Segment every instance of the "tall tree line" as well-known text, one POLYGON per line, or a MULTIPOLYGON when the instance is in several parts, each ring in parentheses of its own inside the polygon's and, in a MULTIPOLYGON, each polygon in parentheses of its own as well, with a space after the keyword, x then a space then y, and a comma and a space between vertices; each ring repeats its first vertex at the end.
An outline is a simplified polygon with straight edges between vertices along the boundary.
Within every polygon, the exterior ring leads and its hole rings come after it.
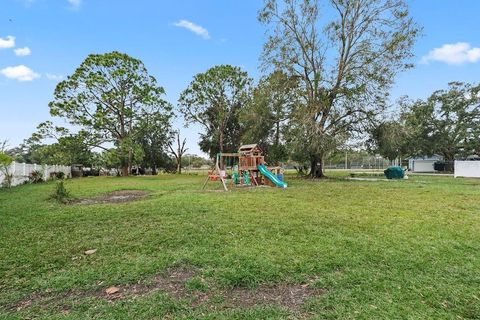
MULTIPOLYGON (((258 16, 259 22, 266 27, 266 39, 261 57, 262 76, 256 85, 246 71, 231 65, 218 65, 196 75, 179 97, 177 111, 184 117, 186 125, 196 123, 202 128, 199 147, 212 158, 219 152, 234 151, 243 143, 259 143, 265 151, 268 162, 277 163, 289 159, 309 163, 311 177, 324 177, 323 160, 356 134, 364 134, 377 127, 377 137, 396 128, 375 126, 379 115, 384 111, 388 100, 388 92, 397 74, 410 67, 411 50, 420 29, 410 17, 405 0, 331 0, 321 7, 318 0, 265 0, 258 16), (327 10, 328 14, 320 14, 320 9, 327 10)), ((56 146, 50 150, 81 150, 85 156, 94 148, 104 149, 109 162, 120 166, 123 175, 127 175, 134 164, 158 168, 168 152, 175 156, 178 166, 182 163, 181 155, 186 147, 177 141, 179 148, 170 148, 174 132, 170 126, 174 108, 164 99, 165 91, 149 73, 141 61, 125 54, 115 52, 89 55, 76 70, 56 87, 53 100, 49 105, 51 115, 65 119, 78 130, 74 133, 60 128, 56 146)), ((35 144, 34 136, 30 143, 35 144)))
POLYGON ((218 151, 235 150, 241 142, 260 142, 274 162, 288 158, 310 162, 310 175, 314 177, 324 177, 323 160, 356 133, 366 134, 384 110, 388 100, 388 92, 397 74, 413 66, 408 61, 412 56, 411 50, 420 29, 411 18, 405 0, 328 0, 329 15, 320 15, 320 2, 315 0, 265 0, 263 8, 259 12, 258 19, 267 28, 267 37, 261 58, 263 70, 267 73, 255 88, 251 88, 248 76, 237 68, 229 66, 216 67, 196 76, 179 100, 180 108, 187 122, 198 122, 204 127, 200 147, 212 156, 218 151))
POLYGON ((428 98, 414 100, 404 97, 398 101, 397 115, 392 119, 386 119, 373 129, 368 141, 370 149, 392 160, 399 157, 414 156, 431 156, 435 154, 441 155, 446 163, 446 170, 453 171, 453 162, 456 157, 464 158, 470 156, 480 156, 480 85, 475 85, 459 82, 451 82, 447 89, 434 91, 428 98))

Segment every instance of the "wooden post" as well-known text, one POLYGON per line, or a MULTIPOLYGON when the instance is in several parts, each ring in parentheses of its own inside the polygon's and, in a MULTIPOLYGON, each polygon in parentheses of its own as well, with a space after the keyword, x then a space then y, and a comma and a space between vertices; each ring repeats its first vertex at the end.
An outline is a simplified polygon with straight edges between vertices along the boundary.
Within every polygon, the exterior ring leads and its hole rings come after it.
POLYGON ((219 158, 221 158, 221 154, 217 155, 216 168, 217 171, 223 186, 224 190, 227 191, 228 191, 228 189, 222 175, 221 174, 219 166, 219 158))
POLYGON ((209 179, 210 179, 209 175, 207 173, 207 176, 202 187, 202 190, 204 190, 207 184, 209 179))
MULTIPOLYGON (((220 169, 220 158, 221 158, 223 154, 222 153, 218 153, 220 154, 217 154, 216 161, 212 174, 217 174, 220 178, 222 185, 225 191, 229 191, 228 190, 226 183, 221 174, 220 169)), ((202 191, 205 188, 208 182, 209 178, 209 176, 207 176, 202 187, 202 191)), ((230 155, 234 155, 232 154, 227 154, 230 155)))

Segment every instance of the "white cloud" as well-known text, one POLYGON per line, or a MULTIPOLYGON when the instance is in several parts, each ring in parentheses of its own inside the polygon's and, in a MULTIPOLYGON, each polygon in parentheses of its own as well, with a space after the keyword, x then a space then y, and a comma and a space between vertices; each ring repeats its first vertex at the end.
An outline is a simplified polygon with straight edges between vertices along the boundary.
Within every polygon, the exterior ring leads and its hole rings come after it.
POLYGON ((82 4, 82 0, 67 0, 71 7, 71 8, 76 9, 80 8, 81 4, 82 4))
POLYGON ((445 44, 439 48, 435 48, 422 58, 421 63, 427 64, 431 61, 437 61, 446 63, 452 65, 458 65, 466 63, 474 63, 480 61, 480 48, 473 47, 468 43, 463 42, 459 42, 454 44, 445 44))
POLYGON ((58 75, 47 73, 45 75, 47 79, 52 80, 58 81, 63 79, 63 75, 58 75))
POLYGON ((31 55, 31 49, 28 47, 23 47, 25 48, 20 48, 14 49, 15 54, 18 56, 27 56, 31 55))
POLYGON ((11 48, 13 48, 15 45, 15 37, 11 36, 7 36, 6 38, 0 38, 0 49, 11 48))
POLYGON ((7 67, 5 68, 0 70, 0 74, 1 74, 10 79, 14 79, 20 81, 31 81, 39 77, 40 77, 40 75, 36 73, 31 69, 27 67, 24 65, 17 65, 19 66, 7 67))
POLYGON ((203 28, 203 27, 196 24, 187 20, 181 20, 172 24, 175 25, 173 26, 184 28, 191 31, 196 34, 204 38, 205 39, 210 39, 210 36, 207 29, 203 28))

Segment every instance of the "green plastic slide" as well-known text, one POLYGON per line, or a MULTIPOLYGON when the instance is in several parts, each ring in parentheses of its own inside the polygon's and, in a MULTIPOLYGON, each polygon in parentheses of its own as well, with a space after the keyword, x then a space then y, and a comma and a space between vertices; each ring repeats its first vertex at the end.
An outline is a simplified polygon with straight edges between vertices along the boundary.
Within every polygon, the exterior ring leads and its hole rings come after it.
POLYGON ((284 188, 287 188, 287 184, 284 182, 278 179, 275 175, 271 173, 265 165, 261 164, 257 166, 257 167, 262 175, 263 175, 275 184, 276 186, 284 188))

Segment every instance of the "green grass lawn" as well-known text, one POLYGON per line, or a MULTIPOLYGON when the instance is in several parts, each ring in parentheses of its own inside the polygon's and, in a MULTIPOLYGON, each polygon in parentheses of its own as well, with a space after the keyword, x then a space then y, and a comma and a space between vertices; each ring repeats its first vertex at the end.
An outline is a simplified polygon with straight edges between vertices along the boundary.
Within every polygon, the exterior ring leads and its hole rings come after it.
POLYGON ((0 319, 46 318, 51 319, 288 319, 304 318, 323 319, 480 319, 480 180, 419 176, 402 181, 350 181, 339 178, 317 181, 289 178, 289 189, 262 188, 234 190, 228 193, 200 191, 204 176, 117 177, 84 178, 66 181, 65 186, 77 198, 93 197, 110 191, 128 189, 149 191, 144 199, 126 203, 77 204, 63 205, 46 200, 55 188, 54 183, 27 185, 0 191, 0 319), (295 308, 279 303, 232 302, 232 295, 241 293, 251 297, 257 292, 275 293, 276 288, 309 288, 313 294, 295 308), (180 293, 161 285, 172 280, 171 270, 189 270, 191 276, 172 286, 180 293), (113 298, 103 293, 111 285, 126 291, 113 298), (87 249, 97 249, 93 255, 83 254, 87 249))

